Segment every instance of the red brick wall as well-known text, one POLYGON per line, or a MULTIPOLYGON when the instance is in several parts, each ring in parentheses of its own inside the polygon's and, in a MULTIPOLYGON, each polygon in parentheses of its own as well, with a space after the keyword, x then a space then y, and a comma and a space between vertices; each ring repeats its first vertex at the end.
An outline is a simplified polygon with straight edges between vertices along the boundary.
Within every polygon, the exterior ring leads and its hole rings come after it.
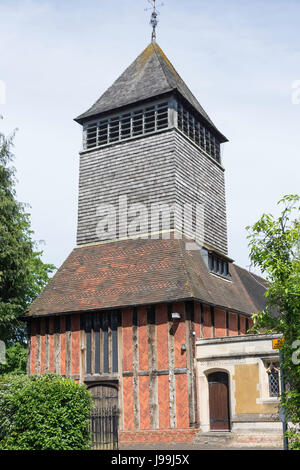
POLYGON ((77 315, 72 315, 72 374, 80 374, 80 315, 76 314, 77 315))
POLYGON ((186 368, 186 351, 182 351, 182 344, 186 344, 186 334, 185 317, 184 319, 185 313, 185 307, 183 302, 173 304, 173 311, 181 314, 181 318, 180 321, 176 321, 174 340, 175 364, 175 368, 186 368))
POLYGON ((36 324, 36 320, 33 320, 31 324, 31 374, 35 374, 36 372, 36 364, 37 356, 36 358, 37 352, 37 342, 36 331, 37 333, 36 324))
POLYGON ((240 318, 240 334, 242 335, 246 334, 247 331, 246 326, 246 317, 245 317, 241 315, 240 318))
POLYGON ((211 338, 212 336, 212 327, 211 316, 210 307, 206 305, 203 305, 203 337, 206 338, 211 338))
POLYGON ((228 317, 228 322, 229 336, 237 336, 238 334, 238 319, 237 314, 229 312, 228 317))
POLYGON ((157 366, 158 370, 163 369, 168 369, 168 326, 167 321, 168 323, 168 319, 167 304, 162 304, 157 306, 156 311, 156 321, 157 327, 156 325, 157 343, 157 366))
POLYGON ((148 444, 157 443, 193 443, 195 435, 200 431, 197 429, 167 429, 163 430, 149 430, 143 431, 139 430, 133 431, 119 431, 119 440, 121 444, 140 443, 150 443, 148 444))
POLYGON ((132 309, 128 308, 122 312, 123 340, 123 371, 131 371, 133 368, 133 358, 132 353, 133 355, 132 334, 132 322, 133 318, 132 309))
POLYGON ((134 413, 133 390, 133 378, 131 377, 124 377, 123 380, 123 405, 124 425, 124 429, 129 430, 133 430, 134 428, 134 413))
POLYGON ((43 374, 45 370, 45 365, 46 347, 45 335, 46 331, 46 321, 44 317, 41 321, 41 360, 40 373, 43 374))
POLYGON ((225 310, 217 309, 217 307, 214 311, 214 315, 215 333, 215 337, 225 337, 226 335, 226 314, 225 310))
POLYGON ((139 325, 138 331, 139 353, 139 369, 142 370, 148 370, 148 353, 147 330, 147 312, 146 307, 139 307, 138 310, 138 327, 139 325))
POLYGON ((181 429, 185 428, 189 428, 189 412, 188 399, 187 378, 186 374, 175 375, 175 380, 176 402, 176 427, 181 429))
POLYGON ((150 419, 149 396, 149 377, 147 376, 140 376, 139 379, 139 395, 140 417, 140 429, 149 429, 150 427, 150 419))
POLYGON ((60 320, 60 325, 61 333, 60 337, 61 341, 61 358, 60 371, 61 375, 65 375, 66 371, 66 317, 64 316, 62 316, 60 320))
POLYGON ((49 342, 49 370, 50 372, 54 372, 54 318, 50 318, 49 321, 49 335, 50 333, 49 342))
POLYGON ((201 304, 198 302, 194 302, 194 325, 195 337, 199 339, 202 335, 201 334, 201 304))
MULTIPOLYGON (((228 311, 228 332, 226 328, 226 311, 219 308, 214 308, 214 337, 234 336, 238 335, 238 314, 228 311)), ((211 314, 211 307, 204 304, 202 305, 203 313, 203 323, 201 329, 201 306, 200 302, 194 301, 194 329, 196 338, 212 338, 213 332, 211 314)), ((247 334, 246 321, 246 316, 240 314, 240 334, 243 335, 247 334)), ((252 319, 248 317, 249 329, 253 324, 252 319)))
POLYGON ((168 429, 170 426, 170 415, 169 392, 169 375, 158 376, 158 394, 159 416, 159 429, 168 429))

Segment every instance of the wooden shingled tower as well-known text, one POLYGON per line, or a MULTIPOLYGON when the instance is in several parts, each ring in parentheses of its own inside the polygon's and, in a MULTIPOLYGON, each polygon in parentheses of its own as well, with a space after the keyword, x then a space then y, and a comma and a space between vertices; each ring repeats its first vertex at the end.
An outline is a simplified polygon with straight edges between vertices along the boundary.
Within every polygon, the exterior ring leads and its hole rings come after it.
POLYGON ((227 140, 214 124, 156 42, 152 42, 90 109, 75 119, 83 128, 83 147, 80 153, 80 166, 77 245, 40 296, 33 303, 26 315, 29 327, 28 372, 32 374, 50 371, 69 376, 99 392, 97 402, 108 403, 110 395, 120 410, 118 429, 120 441, 176 440, 179 435, 187 440, 192 439, 199 425, 195 370, 195 338, 246 334, 251 314, 264 306, 264 287, 255 277, 233 263, 228 256, 224 171, 221 158, 221 145, 227 140), (169 225, 165 225, 161 215, 153 222, 152 209, 170 207, 169 225), (191 224, 184 225, 179 213, 184 206, 192 208, 191 224), (193 207, 203 208, 200 230, 195 221, 193 207))

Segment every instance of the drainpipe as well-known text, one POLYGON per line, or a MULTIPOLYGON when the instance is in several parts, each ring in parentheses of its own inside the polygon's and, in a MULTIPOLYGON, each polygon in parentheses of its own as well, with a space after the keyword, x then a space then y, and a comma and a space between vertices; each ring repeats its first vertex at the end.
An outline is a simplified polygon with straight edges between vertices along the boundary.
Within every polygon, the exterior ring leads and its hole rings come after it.
MULTIPOLYGON (((287 418, 285 408, 285 406, 281 406, 280 409, 280 418, 282 422, 283 428, 283 436, 284 450, 289 450, 288 445, 288 439, 286 435, 286 433, 288 429, 287 422, 287 418)), ((283 367, 283 353, 281 349, 280 350, 280 372, 281 390, 282 394, 285 390, 285 381, 283 367)))

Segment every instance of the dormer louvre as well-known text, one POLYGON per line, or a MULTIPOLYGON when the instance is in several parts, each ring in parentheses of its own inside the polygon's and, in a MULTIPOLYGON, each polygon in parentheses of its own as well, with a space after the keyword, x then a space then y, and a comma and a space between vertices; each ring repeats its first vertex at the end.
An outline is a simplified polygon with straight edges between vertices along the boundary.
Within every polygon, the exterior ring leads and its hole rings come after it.
POLYGON ((178 128, 195 143, 203 150, 213 158, 219 163, 221 163, 221 153, 220 149, 221 144, 217 137, 197 118, 196 114, 189 111, 180 103, 178 105, 178 128))

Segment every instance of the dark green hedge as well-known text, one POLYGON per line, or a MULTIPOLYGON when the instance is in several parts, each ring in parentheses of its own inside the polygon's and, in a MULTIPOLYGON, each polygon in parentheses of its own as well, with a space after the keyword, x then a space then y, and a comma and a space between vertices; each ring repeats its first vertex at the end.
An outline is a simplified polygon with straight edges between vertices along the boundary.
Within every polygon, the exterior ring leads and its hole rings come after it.
POLYGON ((8 375, 0 377, 0 450, 81 450, 90 449, 89 417, 92 405, 91 395, 83 385, 76 384, 73 380, 52 374, 47 374, 40 376, 18 376, 8 375))

